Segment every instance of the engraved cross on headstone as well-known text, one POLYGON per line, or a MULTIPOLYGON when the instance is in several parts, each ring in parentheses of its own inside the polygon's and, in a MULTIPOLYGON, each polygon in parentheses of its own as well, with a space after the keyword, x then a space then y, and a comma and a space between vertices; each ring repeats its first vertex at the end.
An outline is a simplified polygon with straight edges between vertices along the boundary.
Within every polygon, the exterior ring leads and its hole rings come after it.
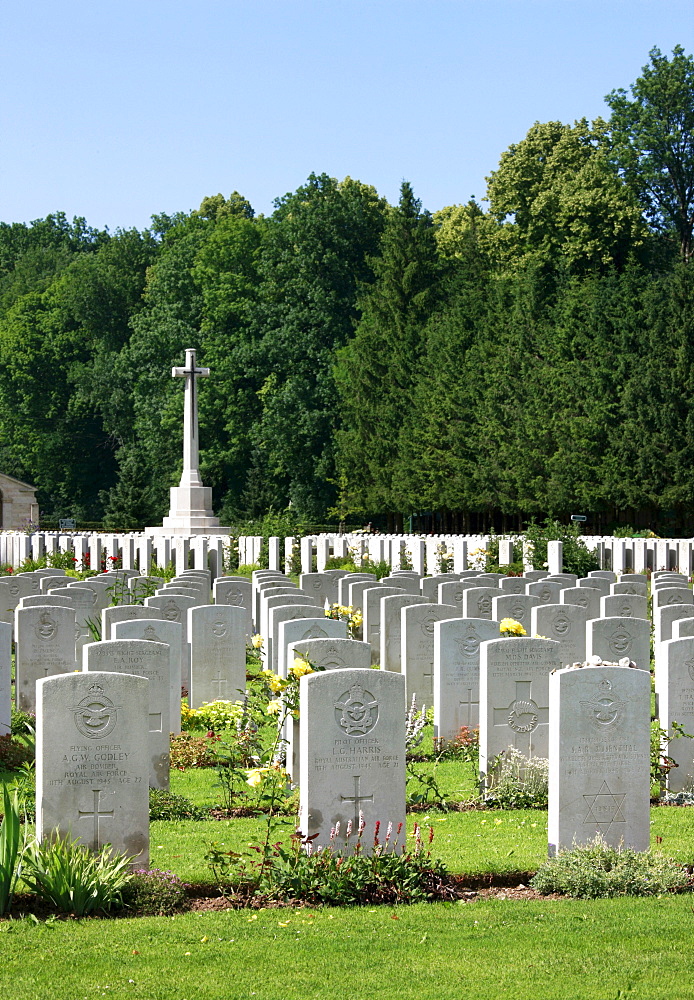
POLYGON ((354 796, 340 796, 341 802, 353 802, 355 811, 353 822, 355 830, 358 828, 359 820, 359 814, 362 802, 368 802, 373 803, 373 793, 368 795, 361 795, 360 790, 360 785, 361 775, 353 775, 354 787, 354 796))
POLYGON ((479 701, 472 698, 473 688, 467 688, 467 700, 459 700, 459 706, 461 710, 459 720, 467 716, 467 722, 461 723, 471 730, 475 725, 472 712, 474 706, 475 707, 479 708, 479 701))
POLYGON ((92 789, 94 800, 93 811, 88 811, 78 810, 78 816, 80 819, 85 818, 93 818, 93 843, 90 845, 94 851, 102 846, 100 838, 100 822, 101 817, 110 818, 114 817, 114 811, 99 811, 99 803, 100 795, 102 790, 98 789, 92 789))
POLYGON ((183 463, 183 470, 180 482, 180 487, 203 485, 199 473, 198 418, 196 384, 197 377, 206 377, 210 375, 210 368, 200 368, 196 366, 196 349, 186 349, 186 366, 172 368, 172 377, 185 377, 183 463))
POLYGON ((549 717, 549 706, 538 706, 531 698, 531 681, 516 681, 516 690, 515 697, 507 708, 494 708, 493 713, 493 726, 506 726, 509 731, 509 742, 513 733, 513 746, 529 757, 533 755, 533 734, 539 725, 548 725, 549 717))
POLYGON ((222 698, 222 687, 226 687, 227 683, 227 678, 222 676, 221 671, 219 671, 217 677, 212 678, 210 682, 213 685, 217 685, 217 690, 216 695, 218 701, 222 698))

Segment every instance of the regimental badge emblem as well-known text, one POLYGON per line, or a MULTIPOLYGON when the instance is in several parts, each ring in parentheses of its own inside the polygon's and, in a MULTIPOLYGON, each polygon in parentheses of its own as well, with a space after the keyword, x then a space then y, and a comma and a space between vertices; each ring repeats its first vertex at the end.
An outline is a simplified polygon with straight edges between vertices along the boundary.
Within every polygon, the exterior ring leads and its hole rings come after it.
POLYGON ((595 697, 590 701, 582 701, 581 706, 594 728, 603 731, 612 727, 618 728, 624 711, 625 703, 615 698, 612 689, 612 683, 605 678, 599 684, 595 697))
POLYGON ((694 681, 694 657, 693 657, 684 662, 686 667, 687 667, 690 678, 694 681))
POLYGON ((13 597, 18 596, 19 592, 19 585, 14 581, 10 583, 10 584, 8 589, 13 597))
POLYGON ((329 646, 326 654, 319 664, 322 669, 327 670, 343 668, 345 667, 345 663, 343 659, 339 654, 337 647, 334 645, 329 646))
POLYGON ((484 614, 490 614, 492 609, 492 598, 489 596, 481 596, 477 602, 477 607, 480 612, 484 614))
POLYGON ((116 725, 118 709, 105 694, 103 688, 97 684, 93 684, 89 689, 87 696, 81 700, 73 711, 75 725, 81 734, 90 739, 101 739, 109 735, 116 725))
POLYGON ((225 636, 227 632, 227 624, 222 620, 218 620, 213 622, 211 626, 211 630, 214 636, 218 638, 221 638, 225 636))
POLYGON ((475 656, 479 651, 481 638, 474 626, 469 626, 462 637, 455 641, 464 656, 475 656))
POLYGON ((672 594, 667 600, 667 605, 677 605, 683 603, 682 597, 676 594, 672 594))
POLYGON ((511 617, 517 621, 522 622, 524 617, 526 613, 526 607, 521 603, 517 603, 512 606, 511 611, 511 617))
POLYGON ((327 633, 323 629, 318 626, 313 626, 306 631, 302 637, 302 641, 305 640, 327 638, 327 633))
POLYGON ((145 628, 143 639, 150 641, 163 642, 158 636, 154 627, 150 625, 145 628))
POLYGON ((509 710, 508 725, 514 732, 521 733, 529 733, 533 731, 538 724, 539 718, 539 710, 537 704, 531 699, 514 701, 509 710))
POLYGON ((620 610, 621 617, 632 617, 632 610, 630 605, 624 604, 620 610))
POLYGON ((569 634, 571 630, 572 624, 568 616, 564 613, 558 613, 553 621, 553 625, 555 633, 556 634, 563 637, 569 634))
POLYGON ((335 718, 340 728, 348 735, 354 737, 365 736, 373 730, 378 720, 378 703, 371 692, 367 691, 360 684, 355 684, 335 702, 335 718))
POLYGON ((428 614, 421 620, 420 625, 422 632, 426 635, 433 635, 435 623, 439 620, 437 617, 431 614, 428 614))
POLYGON ((579 595, 575 603, 579 606, 586 608, 588 607, 588 597, 583 595, 579 595))
POLYGON ((35 627, 35 633, 41 641, 50 641, 55 637, 57 630, 57 623, 48 612, 44 612, 39 616, 39 621, 35 627))
POLYGON ((608 637, 609 648, 620 657, 627 655, 631 650, 633 643, 633 638, 626 628, 621 626, 616 628, 614 632, 608 637))
POLYGON ((541 602, 546 603, 550 603, 552 596, 552 591, 546 587, 541 590, 539 595, 541 602))
POLYGON ((164 618, 169 621, 180 621, 180 611, 179 609, 173 600, 169 600, 165 605, 163 609, 164 618))
POLYGON ((238 590, 230 590, 227 595, 226 604, 232 606, 241 606, 243 603, 243 595, 241 591, 237 589, 238 590))

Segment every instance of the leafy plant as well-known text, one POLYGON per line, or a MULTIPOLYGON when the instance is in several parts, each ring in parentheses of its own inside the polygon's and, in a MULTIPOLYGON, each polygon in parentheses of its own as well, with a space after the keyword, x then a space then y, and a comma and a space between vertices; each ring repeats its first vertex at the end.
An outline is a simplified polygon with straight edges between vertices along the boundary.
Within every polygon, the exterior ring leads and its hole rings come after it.
MULTIPOLYGON (((434 888, 447 878, 448 873, 442 862, 432 859, 430 846, 433 838, 433 828, 429 829, 428 845, 424 844, 420 827, 416 825, 413 834, 414 845, 408 852, 404 843, 398 846, 403 824, 394 832, 392 824, 388 825, 385 838, 380 840, 380 821, 375 824, 372 854, 364 854, 362 838, 365 829, 361 820, 354 843, 349 843, 352 833, 350 820, 348 824, 345 849, 338 851, 331 846, 313 852, 311 845, 312 838, 305 838, 297 831, 286 844, 277 843, 265 854, 257 847, 261 857, 255 860, 231 851, 222 851, 220 845, 212 844, 206 858, 216 881, 223 888, 231 880, 236 888, 271 899, 304 901, 314 905, 356 905, 368 903, 412 903, 430 898, 434 888)), ((331 842, 340 834, 338 825, 332 832, 331 842)))
POLYGON ((171 872, 157 869, 135 871, 123 890, 123 905, 128 909, 142 915, 168 916, 185 909, 188 904, 186 886, 178 876, 171 872))
POLYGON ((45 841, 35 844, 25 852, 22 873, 23 882, 42 899, 50 903, 62 912, 83 916, 98 911, 107 912, 122 905, 124 889, 131 877, 130 870, 131 858, 124 854, 112 854, 110 846, 106 845, 98 852, 93 852, 78 842, 57 837, 52 841, 45 841))
POLYGON ((682 724, 673 721, 671 731, 661 728, 657 721, 652 721, 651 726, 650 751, 651 775, 651 783, 658 786, 659 797, 664 793, 669 772, 678 766, 676 761, 667 751, 672 740, 681 738, 694 739, 693 734, 686 733, 682 724))
POLYGON ((3 786, 3 818, 0 827, 0 915, 4 914, 10 909, 16 884, 20 871, 22 854, 20 830, 21 826, 19 800, 18 792, 10 793, 7 786, 3 786))
POLYGON ((680 863, 657 852, 643 852, 609 846, 599 834, 593 841, 586 845, 562 852, 543 864, 531 881, 531 886, 542 893, 559 893, 580 898, 608 898, 618 896, 649 896, 682 890, 691 884, 691 877, 680 863))
POLYGON ((227 729, 236 728, 237 724, 244 716, 244 701, 217 700, 210 703, 205 703, 195 710, 184 704, 181 711, 181 726, 187 730, 194 729, 203 729, 214 732, 227 729))
POLYGON ((33 747, 22 741, 15 738, 10 734, 0 736, 0 770, 7 770, 12 771, 19 770, 23 764, 33 761, 34 757, 33 747))
POLYGON ((149 788, 149 815, 151 821, 158 820, 170 821, 177 820, 201 820, 207 818, 207 812, 186 797, 166 790, 149 788))
POLYGON ((487 791, 484 798, 485 803, 490 807, 512 809, 536 808, 540 809, 547 808, 549 763, 545 758, 527 757, 514 747, 509 747, 495 758, 487 774, 487 791))
POLYGON ((11 715, 11 732, 13 736, 27 735, 33 733, 35 729, 36 719, 35 713, 27 712, 13 708, 11 715))
POLYGON ((176 735, 172 735, 170 742, 170 767, 181 770, 197 767, 213 767, 216 761, 215 742, 220 738, 213 735, 204 737, 194 736, 186 732, 176 735))

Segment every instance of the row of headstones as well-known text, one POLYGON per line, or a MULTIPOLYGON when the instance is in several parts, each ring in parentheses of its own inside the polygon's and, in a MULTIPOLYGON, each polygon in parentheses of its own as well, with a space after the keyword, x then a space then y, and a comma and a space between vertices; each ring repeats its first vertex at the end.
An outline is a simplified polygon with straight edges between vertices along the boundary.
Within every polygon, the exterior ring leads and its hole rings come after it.
MULTIPOLYGON (((649 845, 650 745, 650 672, 613 664, 548 670, 556 660, 555 642, 541 639, 498 639, 483 643, 486 682, 483 697, 488 706, 481 729, 481 766, 484 770, 494 755, 516 745, 526 756, 541 754, 549 759, 548 853, 588 842, 600 833, 608 843, 646 851, 649 845)), ((381 844, 389 830, 397 829, 405 820, 404 678, 396 674, 363 670, 340 670, 303 677, 300 682, 300 829, 315 847, 351 848, 359 824, 365 827, 363 850, 368 854, 373 846, 375 824, 379 821, 381 844)))
MULTIPOLYGON (((499 649, 501 653, 507 653, 506 660, 508 662, 508 655, 512 655, 515 659, 521 661, 523 679, 519 680, 517 676, 513 682, 515 686, 514 696, 508 705, 492 706, 491 725, 488 724, 486 728, 492 730, 501 726, 497 720, 499 713, 507 717, 508 724, 515 734, 514 740, 516 746, 519 739, 524 740, 526 735, 543 725, 541 719, 544 712, 550 713, 550 707, 548 703, 545 709, 542 704, 538 705, 533 697, 532 680, 527 679, 530 666, 535 666, 543 660, 540 647, 554 647, 555 643, 550 640, 515 640, 497 640, 488 645, 499 649), (530 651, 524 650, 520 644, 531 644, 530 651)), ((603 821, 600 828, 604 833, 613 827, 623 833, 622 820, 622 815, 624 811, 624 798, 627 793, 620 790, 620 786, 613 783, 611 788, 608 784, 600 785, 600 789, 585 793, 583 797, 586 802, 590 800, 590 815, 587 820, 589 827, 593 822, 597 811, 603 810, 607 815, 612 808, 612 814, 607 824, 603 821)), ((592 724, 597 726, 599 722, 598 732, 607 733, 606 727, 617 721, 621 710, 627 701, 601 698, 587 703, 591 708, 589 715, 593 720, 592 724)), ((354 767, 351 767, 351 759, 355 756, 357 760, 369 763, 378 763, 379 770, 387 770, 382 766, 385 762, 374 748, 373 739, 371 743, 367 740, 365 744, 361 744, 362 750, 356 756, 349 748, 354 745, 348 740, 339 750, 340 744, 335 743, 332 753, 344 754, 344 747, 348 748, 347 760, 339 759, 337 769, 350 770, 354 771, 354 767), (369 759, 369 746, 373 748, 369 759)), ((351 773, 351 785, 347 790, 349 794, 340 793, 342 803, 351 803, 356 808, 373 800, 373 794, 361 787, 362 773, 351 773)), ((342 696, 345 692, 341 694, 339 699, 333 702, 333 707, 336 713, 340 709, 340 719, 346 718, 349 724, 350 719, 359 721, 361 710, 352 697, 352 686, 347 693, 351 696, 349 700, 342 696)), ((102 805, 99 799, 102 790, 92 788, 93 796, 92 809, 77 811, 82 819, 92 818, 97 832, 101 818, 105 821, 112 810, 102 809, 102 805)), ((115 749, 110 744, 108 747, 99 746, 99 754, 121 754, 125 752, 121 749, 115 749)), ((152 705, 150 704, 149 720, 150 760, 150 771, 154 764, 154 758, 151 753, 152 721, 152 705)), ((610 750, 610 754, 614 753, 629 754, 636 752, 628 747, 623 747, 610 750)), ((509 683, 509 663, 501 662, 502 675, 509 683)), ((131 655, 128 662, 132 665, 134 661, 133 654, 140 654, 136 642, 135 646, 131 646, 131 655)), ((105 707, 101 706, 97 714, 96 731, 101 735, 99 719, 105 707)), ((98 658, 104 657, 109 659, 111 653, 102 645, 98 658)), ((301 784, 306 786, 307 803, 311 799, 310 781, 308 780, 301 784)), ((309 722, 305 723, 310 726, 310 721, 314 714, 309 710, 302 713, 309 722)), ((532 747, 532 739, 529 735, 528 751, 538 753, 537 749, 532 747)), ((150 643, 151 652, 144 652, 144 656, 152 657, 157 655, 150 643)), ((489 672, 483 672, 487 678, 486 690, 490 689, 489 672)), ((73 754, 85 753, 88 751, 73 748, 73 754)), ((483 655, 487 652, 488 646, 483 643, 483 655)), ((311 809, 305 806, 306 815, 311 814, 311 809)), ((541 671, 547 675, 547 663, 541 671)), ((96 781, 101 781, 102 775, 100 770, 96 781)), ((379 677, 383 674, 371 674, 370 677, 379 677)), ((81 780, 78 773, 77 778, 68 779, 77 781, 81 780)), ((627 726, 627 731, 631 734, 632 726, 627 726)), ((498 701, 499 697, 492 697, 492 702, 498 701)), ((329 769, 331 773, 335 769, 332 764, 329 769)), ((489 719, 489 712, 485 712, 485 718, 489 719)), ((404 679, 400 680, 401 688, 404 683, 404 679)), ((86 657, 91 658, 89 650, 86 657)), ((540 703, 545 700, 540 696, 540 703)), ((397 753, 392 761, 397 760, 397 753)), ((562 838, 555 838, 559 843, 562 838)), ((161 730, 161 724, 156 729, 161 730)), ((368 738, 368 733, 362 734, 368 738)), ((536 744, 539 740, 539 735, 536 739, 536 744)), ((485 758, 483 748, 483 763, 485 758)), ((352 818, 356 820, 356 813, 352 818)), ((125 652, 122 646, 120 651, 125 652)), ((114 671, 109 669, 108 674, 114 671)), ((619 727, 613 731, 618 732, 619 727)), ((635 841, 633 846, 638 846, 635 841)), ((484 724, 480 727, 484 730, 484 724)), ((91 706, 90 711, 95 707, 91 706)), ((302 743, 304 738, 302 733, 302 743)))
MULTIPOLYGON (((482 728, 483 768, 496 739, 501 750, 511 743, 526 753, 545 744, 550 766, 549 851, 588 841, 600 832, 608 842, 645 850, 649 842, 649 727, 650 679, 647 671, 614 665, 546 671, 556 652, 550 639, 497 639, 484 644, 483 657, 488 667, 486 695, 497 689, 489 704, 505 703, 489 712, 491 737, 482 728), (536 694, 539 687, 547 689, 546 698, 536 694)), ((59 830, 97 849, 105 843, 130 854, 138 866, 148 865, 148 775, 151 765, 151 719, 148 713, 150 679, 109 669, 44 678, 37 683, 37 831, 42 840, 59 830)), ((352 846, 363 823, 365 852, 372 850, 375 822, 381 821, 381 843, 389 836, 391 847, 405 821, 405 684, 402 676, 362 668, 317 673, 301 679, 301 831, 315 846, 352 846)))
POLYGON ((28 559, 37 560, 57 554, 73 553, 78 569, 88 562, 92 569, 99 569, 103 561, 119 562, 123 569, 130 570, 138 569, 145 573, 153 563, 163 567, 172 564, 183 572, 192 562, 193 568, 209 570, 213 576, 220 575, 229 553, 230 539, 225 536, 170 536, 164 535, 148 536, 141 533, 116 534, 39 532, 28 534, 24 532, 0 532, 0 563, 19 567, 28 559))
MULTIPOLYGON (((400 569, 406 558, 416 571, 433 575, 439 572, 443 561, 452 562, 455 572, 469 569, 489 547, 489 536, 439 535, 420 536, 416 535, 362 534, 341 535, 329 534, 284 538, 284 569, 289 573, 298 552, 302 572, 311 572, 314 560, 319 572, 323 571, 329 559, 350 556, 358 566, 366 559, 373 563, 384 561, 394 570, 400 569)), ((690 576, 694 568, 694 542, 690 539, 632 539, 587 535, 582 539, 587 548, 597 556, 601 568, 619 573, 632 572, 639 574, 657 570, 678 570, 690 576)), ((508 565, 518 558, 519 551, 526 569, 533 569, 533 546, 524 536, 507 536, 499 539, 499 565, 508 565)), ((258 562, 263 541, 262 536, 241 536, 238 540, 239 563, 252 564, 258 562)), ((562 572, 562 547, 561 541, 552 541, 548 547, 548 567, 551 572, 562 572)), ((281 538, 269 538, 269 569, 280 569, 281 538)))

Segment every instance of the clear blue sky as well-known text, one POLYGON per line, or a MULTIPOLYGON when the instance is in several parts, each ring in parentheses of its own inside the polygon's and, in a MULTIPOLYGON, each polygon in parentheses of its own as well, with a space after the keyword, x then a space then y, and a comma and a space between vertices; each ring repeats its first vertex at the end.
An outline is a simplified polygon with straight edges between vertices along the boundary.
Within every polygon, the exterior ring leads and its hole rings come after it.
POLYGON ((669 53, 676 43, 694 53, 694 9, 688 0, 238 0, 5 0, 0 11, 0 221, 29 221, 57 210, 84 217, 93 226, 146 228, 153 213, 192 210, 206 195, 240 190, 259 212, 270 213, 274 198, 298 187, 311 172, 358 178, 396 202, 401 181, 407 179, 429 210, 483 196, 486 177, 505 148, 522 138, 532 122, 607 115, 604 94, 634 82, 654 45, 669 53))

